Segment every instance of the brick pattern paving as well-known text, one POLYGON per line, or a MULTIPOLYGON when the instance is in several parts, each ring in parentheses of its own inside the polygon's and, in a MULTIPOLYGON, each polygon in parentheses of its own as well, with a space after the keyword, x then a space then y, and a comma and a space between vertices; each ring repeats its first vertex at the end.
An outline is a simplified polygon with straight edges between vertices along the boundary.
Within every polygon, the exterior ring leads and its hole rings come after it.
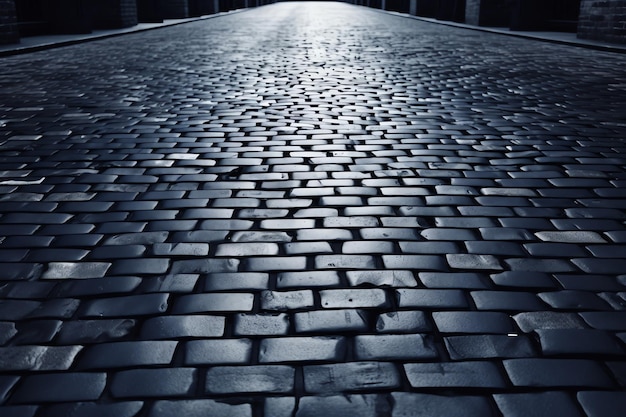
POLYGON ((0 80, 0 416, 151 416, 292 417, 353 415, 383 417, 434 416, 622 416, 626 405, 626 122, 626 56, 553 45, 435 25, 342 4, 282 3, 233 15, 135 35, 3 59, 0 80))

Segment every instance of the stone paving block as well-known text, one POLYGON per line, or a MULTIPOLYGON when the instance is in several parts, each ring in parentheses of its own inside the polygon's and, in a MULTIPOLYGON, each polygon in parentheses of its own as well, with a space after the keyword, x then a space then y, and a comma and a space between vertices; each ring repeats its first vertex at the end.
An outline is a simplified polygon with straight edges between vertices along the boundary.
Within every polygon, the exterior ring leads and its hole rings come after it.
POLYGON ((191 368, 168 368, 166 369, 135 369, 117 372, 113 376, 110 387, 113 398, 130 398, 169 397, 184 396, 193 392, 196 370, 191 368))
POLYGON ((79 307, 80 303, 79 299, 51 299, 41 303, 37 308, 28 314, 27 318, 71 318, 79 307))
POLYGON ((371 240, 399 240, 408 241, 421 240, 419 232, 415 229, 403 227, 381 227, 377 228, 363 228, 358 230, 359 235, 364 239, 371 240))
POLYGON ((62 344, 87 344, 110 341, 125 337, 133 331, 136 325, 136 321, 131 319, 113 319, 109 320, 74 320, 64 322, 60 329, 56 338, 56 342, 62 344))
POLYGON ((459 252, 459 246, 454 242, 413 242, 410 241, 406 242, 399 242, 402 253, 413 254, 422 254, 426 255, 447 254, 455 253, 459 252))
MULTIPOLYGON (((39 263, 4 263, 5 268, 0 274, 0 278, 4 281, 8 281, 25 280, 29 281, 39 279, 43 273, 44 265, 39 263)), ((6 245, 9 239, 7 239, 2 243, 6 245)), ((45 243, 46 247, 49 243, 45 243)))
POLYGON ((264 406, 264 415, 276 417, 292 417, 295 410, 296 404, 296 399, 292 397, 269 397, 265 399, 264 406))
POLYGON ((536 355, 536 351, 533 346, 529 338, 515 333, 507 335, 469 335, 445 337, 444 339, 445 345, 452 360, 463 360, 487 358, 505 358, 532 357, 536 355))
POLYGON ((441 272, 422 272, 418 274, 419 279, 427 288, 438 289, 484 289, 491 288, 490 281, 486 274, 474 272, 455 272, 451 273, 441 272))
POLYGON ((125 294, 130 293, 136 289, 141 283, 143 279, 136 277, 121 277, 108 277, 105 279, 95 281, 91 280, 66 280, 61 283, 56 284, 52 295, 56 297, 78 297, 94 295, 102 296, 104 295, 125 294))
POLYGON ((322 333, 326 332, 335 333, 340 333, 366 331, 369 327, 367 314, 361 310, 346 309, 342 310, 327 310, 300 312, 292 315, 296 333, 322 333))
POLYGON ((351 286, 357 287, 367 285, 398 287, 416 287, 418 284, 412 272, 405 270, 365 270, 363 271, 347 271, 346 276, 351 286))
POLYGON ((276 256, 272 257, 266 257, 246 258, 244 265, 245 271, 261 272, 280 271, 301 271, 306 269, 307 261, 307 257, 283 257, 276 256))
POLYGON ((535 312, 525 312, 517 314, 512 317, 521 330, 527 333, 540 329, 582 329, 587 327, 579 315, 574 313, 545 311, 539 311, 535 312))
POLYGON ((490 275, 491 279, 496 285, 504 287, 531 288, 545 288, 549 289, 558 287, 551 275, 540 271, 506 271, 504 272, 490 275))
POLYGON ((82 346, 34 346, 12 346, 0 348, 0 356, 1 368, 6 371, 15 371, 24 370, 37 371, 68 370, 72 365, 76 357, 82 349, 82 346))
POLYGON ((397 368, 392 363, 380 362, 352 362, 336 364, 304 366, 304 388, 307 393, 317 394, 343 392, 366 391, 374 389, 391 389, 398 388, 400 384, 400 376, 397 368))
POLYGON ((583 291, 564 290, 560 291, 548 292, 538 294, 539 298, 556 310, 611 310, 610 306, 602 299, 594 293, 583 291))
POLYGON ((388 301, 385 291, 381 289, 360 289, 337 289, 323 290, 319 292, 322 307, 327 308, 363 308, 384 307, 388 305, 388 301))
POLYGON ((375 257, 366 255, 319 255, 315 257, 315 269, 376 269, 376 262, 375 257))
POLYGON ((428 255, 382 255, 383 265, 388 269, 402 269, 422 271, 448 271, 448 267, 443 257, 444 256, 428 255))
POLYGON ((62 322, 59 320, 32 320, 34 321, 29 321, 27 326, 19 325, 19 333, 12 338, 11 345, 33 345, 46 344, 50 343, 60 329, 62 322))
POLYGON ((496 415, 492 409, 488 399, 486 397, 455 395, 457 396, 448 396, 416 393, 398 392, 394 392, 392 395, 394 405, 392 417, 407 417, 437 415, 444 415, 448 417, 456 417, 483 416, 488 417, 496 415))
POLYGON ((105 417, 132 417, 138 414, 143 406, 143 402, 139 401, 125 401, 111 404, 101 404, 94 402, 79 402, 67 404, 58 404, 47 407, 39 414, 45 417, 63 416, 82 417, 92 416, 105 417))
POLYGON ((189 417, 204 417, 210 415, 214 415, 222 417, 252 417, 252 408, 250 404, 230 404, 218 401, 206 399, 199 399, 197 400, 164 400, 156 401, 149 411, 148 417, 169 417, 176 414, 182 414, 189 417))
POLYGON ((183 295, 176 300, 171 313, 178 314, 201 313, 214 312, 229 312, 248 311, 252 310, 254 299, 254 294, 248 293, 206 293, 200 294, 183 295))
POLYGON ((152 248, 154 256, 207 256, 209 252, 209 244, 203 243, 178 243, 174 244, 166 243, 155 243, 152 248))
POLYGON ((225 325, 225 318, 220 316, 194 315, 186 316, 168 316, 154 317, 147 320, 143 323, 140 334, 142 339, 154 340, 165 339, 172 339, 192 337, 200 338, 203 337, 220 337, 224 335, 225 325))
POLYGON ((151 258, 144 258, 140 259, 126 259, 114 261, 109 274, 116 275, 135 275, 158 274, 164 274, 168 270, 170 263, 169 259, 151 258))
POLYGON ((517 359, 509 359, 502 361, 509 377, 515 386, 524 387, 539 387, 562 388, 570 387, 605 388, 611 388, 615 385, 604 369, 595 361, 583 359, 557 359, 535 358, 521 358, 517 359))
POLYGON ((617 417, 621 415, 626 407, 626 396, 624 392, 612 392, 590 391, 584 391, 577 394, 577 398, 588 416, 591 417, 617 417))
POLYGON ((24 300, 33 299, 44 299, 48 297, 57 284, 56 282, 36 281, 37 282, 20 281, 7 283, 0 290, 0 294, 7 299, 20 299, 24 300))
POLYGON ((591 274, 620 274, 626 269, 626 260, 622 259, 582 258, 575 258, 570 261, 584 272, 591 274))
POLYGON ((95 317, 120 317, 137 316, 153 314, 161 314, 167 310, 168 306, 168 294, 145 294, 141 295, 134 295, 123 297, 103 298, 85 302, 81 308, 79 315, 82 318, 95 317))
POLYGON ((38 308, 42 304, 38 301, 22 300, 0 300, 0 320, 12 321, 21 319, 27 316, 38 308))
POLYGON ((199 274, 169 274, 163 276, 151 277, 142 281, 143 285, 141 287, 140 291, 148 293, 154 292, 165 293, 188 293, 193 291, 199 278, 199 274))
POLYGON ((528 258, 511 258, 503 260, 508 269, 515 271, 541 272, 552 273, 572 272, 576 270, 574 266, 568 261, 561 259, 550 259, 528 258))
POLYGON ((342 246, 342 254, 369 254, 392 253, 396 252, 393 242, 377 241, 353 241, 351 242, 345 242, 342 246))
POLYGON ((206 275, 204 283, 204 290, 210 292, 214 291, 231 290, 264 289, 268 287, 269 283, 269 274, 265 273, 243 272, 238 273, 213 273, 206 275))
POLYGON ((474 362, 434 363, 412 363, 403 365, 407 376, 410 383, 413 388, 452 388, 456 387, 461 388, 482 388, 501 389, 505 387, 506 383, 497 366, 491 362, 486 362, 476 361, 474 362))
POLYGON ((295 362, 308 361, 330 361, 337 362, 343 360, 347 348, 345 338, 337 336, 314 337, 292 337, 272 338, 262 339, 259 350, 259 363, 266 363, 295 362))
POLYGON ((579 314, 588 325, 595 329, 613 331, 622 331, 626 330, 626 312, 620 312, 609 311, 605 312, 583 312, 579 314))
POLYGON ((111 263, 105 262, 50 262, 46 271, 43 273, 42 278, 47 279, 75 279, 98 278, 103 278, 111 265, 111 263))
POLYGON ((620 355, 624 353, 624 349, 619 344, 617 340, 609 332, 591 329, 541 329, 537 331, 541 345, 542 352, 546 356, 571 355, 620 355))
POLYGON ((437 358, 438 355, 430 337, 420 334, 416 334, 394 335, 390 334, 388 335, 361 335, 355 336, 354 345, 355 358, 362 360, 420 360, 437 358))
POLYGON ((536 294, 527 292, 507 291, 472 291, 470 294, 478 310, 520 311, 538 311, 545 310, 547 306, 536 294))
POLYGON ((626 363, 624 362, 614 361, 616 362, 606 362, 606 365, 609 370, 621 388, 626 387, 626 363))
POLYGON ((523 245, 530 255, 541 257, 561 257, 566 258, 587 256, 587 252, 581 247, 575 244, 559 243, 532 243, 523 245))
POLYGON ((270 255, 277 255, 279 252, 279 246, 275 243, 267 243, 256 242, 252 243, 227 243, 218 245, 215 256, 238 257, 257 256, 270 255))
POLYGON ((259 335, 286 335, 288 331, 290 322, 289 316, 283 313, 278 314, 237 314, 234 319, 234 335, 240 336, 259 335))
POLYGON ((296 233, 296 237, 298 241, 333 241, 337 240, 342 241, 348 241, 353 239, 353 235, 351 230, 345 229, 305 229, 303 230, 298 230, 296 233))
POLYGON ((428 228, 420 231, 420 235, 425 239, 429 241, 449 241, 453 242, 458 241, 468 241, 477 240, 477 234, 471 230, 467 229, 455 228, 428 228))
POLYGON ((117 234, 106 239, 103 243, 105 245, 147 245, 157 243, 163 243, 167 238, 169 234, 167 231, 158 231, 156 232, 130 233, 125 233, 117 234))
POLYGON ((12 402, 16 404, 36 404, 52 402, 64 402, 87 401, 99 399, 105 388, 107 377, 105 373, 67 372, 69 373, 54 373, 38 375, 31 375, 24 378, 11 397, 12 402))
POLYGON ((455 289, 419 289, 400 289, 396 290, 398 305, 401 307, 412 307, 434 309, 440 308, 444 309, 457 308, 464 308, 468 306, 467 298, 464 291, 455 289))
MULTIPOLYGON (((524 228, 514 228, 496 227, 494 228, 480 228, 479 231, 482 240, 491 241, 532 241, 533 237, 532 232, 524 228)), ((465 240, 478 240, 476 239, 462 239, 465 240)))
POLYGON ((124 342, 116 342, 102 343, 85 348, 78 362, 78 367, 82 369, 105 369, 136 366, 163 365, 167 365, 171 363, 177 343, 173 341, 128 341, 124 342))
POLYGON ((283 365, 257 365, 255 366, 238 367, 230 366, 220 366, 214 367, 208 370, 206 376, 206 394, 212 394, 258 393, 279 394, 284 394, 292 392, 294 385, 295 370, 291 367, 283 365))
MULTIPOLYGON (((208 243, 221 241, 225 239, 229 232, 224 230, 195 230, 193 231, 180 231, 172 233, 171 240, 175 242, 203 243, 208 243)), ((236 236, 236 232, 235 234, 232 236, 236 236)))
POLYGON ((464 333, 505 334, 516 332, 513 321, 508 314, 499 312, 477 311, 437 311, 432 313, 433 319, 440 332, 447 333, 464 333))
POLYGON ((601 291, 614 291, 612 292, 622 291, 624 288, 617 277, 608 275, 591 275, 583 274, 579 275, 561 274, 556 274, 555 278, 563 288, 570 290, 601 291))
POLYGON ((3 417, 33 417, 38 410, 38 406, 21 406, 0 406, 0 411, 3 417))
POLYGON ((9 341, 13 337, 17 334, 17 330, 15 326, 15 323, 11 322, 0 322, 0 345, 2 345, 9 341))
POLYGON ((534 234, 541 240, 547 242, 574 243, 606 243, 606 241, 599 233, 591 231, 541 231, 534 234))
POLYGON ((398 334, 399 333, 413 333, 428 332, 432 330, 432 328, 424 312, 420 311, 396 311, 379 315, 376 322, 376 331, 380 333, 398 334))
POLYGON ((313 307, 314 303, 313 294, 311 290, 295 290, 293 291, 263 291, 261 295, 261 308, 264 310, 277 310, 282 311, 287 310, 300 309, 313 307))
POLYGON ((446 259, 449 265, 452 269, 469 270, 502 270, 504 269, 497 258, 492 255, 470 254, 447 254, 446 259))
POLYGON ((143 245, 110 245, 108 246, 102 246, 94 248, 89 255, 89 260, 100 261, 112 261, 118 259, 129 259, 143 256, 147 251, 147 247, 143 245))
POLYGON ((252 343, 250 339, 238 338, 240 339, 216 339, 198 340, 187 342, 185 346, 185 364, 190 365, 223 364, 244 364, 250 362, 252 350, 252 343))
POLYGON ((381 395, 363 394, 365 395, 345 395, 323 396, 306 396, 301 398, 299 402, 295 417, 316 417, 322 415, 330 417, 338 417, 348 415, 356 415, 364 417, 376 417, 384 413, 388 414, 391 410, 391 406, 386 398, 381 395))
POLYGON ((329 287, 335 287, 340 285, 340 277, 337 271, 303 271, 299 272, 283 272, 278 274, 277 279, 277 288, 282 289, 292 288, 329 287))
POLYGON ((291 243, 287 243, 282 247, 287 255, 307 254, 316 253, 333 253, 333 250, 331 246, 328 242, 295 242, 291 243))
POLYGON ((493 396, 498 408, 505 417, 547 417, 552 416, 556 413, 574 417, 584 417, 576 403, 567 393, 559 391, 546 391, 548 392, 528 393, 517 393, 495 394, 493 396))

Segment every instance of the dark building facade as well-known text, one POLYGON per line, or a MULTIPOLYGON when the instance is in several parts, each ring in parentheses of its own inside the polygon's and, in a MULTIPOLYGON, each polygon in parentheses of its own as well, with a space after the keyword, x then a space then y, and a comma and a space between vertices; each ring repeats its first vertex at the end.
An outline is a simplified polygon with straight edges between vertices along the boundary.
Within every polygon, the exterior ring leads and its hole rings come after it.
MULTIPOLYGON (((626 0, 343 0, 350 3, 442 20, 461 22, 479 26, 507 27, 513 30, 530 30, 576 32, 578 37, 613 43, 626 43, 626 0)), ((241 8, 259 6, 280 0, 0 0, 0 43, 17 43, 21 37, 57 33, 88 33, 94 30, 130 27, 142 22, 160 22, 166 19, 174 19, 205 15, 241 8)))
POLYGON ((19 41, 19 35, 17 23, 17 17, 14 0, 0 0, 0 44, 15 43, 19 41))

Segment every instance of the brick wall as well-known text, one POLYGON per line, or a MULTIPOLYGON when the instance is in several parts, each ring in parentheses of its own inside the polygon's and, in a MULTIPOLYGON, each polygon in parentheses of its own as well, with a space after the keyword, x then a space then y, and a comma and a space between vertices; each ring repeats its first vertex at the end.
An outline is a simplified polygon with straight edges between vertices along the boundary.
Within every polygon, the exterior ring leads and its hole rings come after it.
POLYGON ((17 24, 15 5, 14 0, 0 0, 0 44, 19 43, 19 34, 17 24))
POLYGON ((94 24, 95 28, 100 28, 104 29, 109 28, 120 28, 133 26, 138 23, 137 8, 137 4, 136 0, 92 0, 94 7, 94 24))
POLYGON ((626 0, 582 0, 581 3, 577 35, 581 38, 617 43, 626 44, 626 0))

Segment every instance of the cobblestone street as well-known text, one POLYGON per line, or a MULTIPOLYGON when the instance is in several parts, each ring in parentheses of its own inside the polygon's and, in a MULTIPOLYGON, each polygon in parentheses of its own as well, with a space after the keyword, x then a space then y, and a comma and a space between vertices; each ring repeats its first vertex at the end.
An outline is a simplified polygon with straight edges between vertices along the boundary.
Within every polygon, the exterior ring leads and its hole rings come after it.
POLYGON ((626 408, 626 56, 446 26, 341 3, 286 2, 166 28, 0 59, 0 416, 5 417, 550 417, 624 417, 626 408))

